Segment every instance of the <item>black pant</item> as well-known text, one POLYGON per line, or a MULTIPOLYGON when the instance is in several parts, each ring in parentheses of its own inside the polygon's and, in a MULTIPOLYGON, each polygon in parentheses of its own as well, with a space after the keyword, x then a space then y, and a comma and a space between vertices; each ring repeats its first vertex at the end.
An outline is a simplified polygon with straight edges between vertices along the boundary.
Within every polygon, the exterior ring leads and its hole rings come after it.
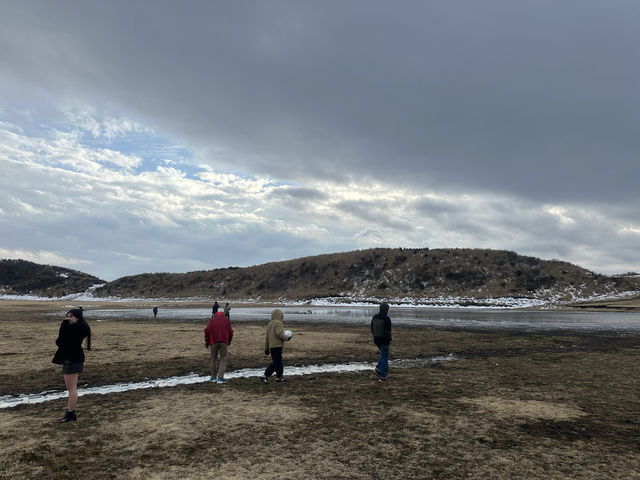
POLYGON ((282 357, 283 347, 277 347, 275 348, 271 348, 270 350, 272 361, 265 371, 264 376, 269 377, 275 372, 278 378, 283 376, 283 362, 282 357))

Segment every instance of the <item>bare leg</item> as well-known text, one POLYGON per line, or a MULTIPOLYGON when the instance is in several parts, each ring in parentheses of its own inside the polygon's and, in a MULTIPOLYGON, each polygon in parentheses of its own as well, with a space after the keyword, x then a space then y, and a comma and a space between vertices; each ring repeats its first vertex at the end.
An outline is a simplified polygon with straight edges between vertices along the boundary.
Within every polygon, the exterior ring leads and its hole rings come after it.
POLYGON ((77 388, 78 377, 78 373, 73 374, 65 374, 64 377, 66 387, 68 391, 68 411, 74 411, 76 407, 78 399, 77 388))

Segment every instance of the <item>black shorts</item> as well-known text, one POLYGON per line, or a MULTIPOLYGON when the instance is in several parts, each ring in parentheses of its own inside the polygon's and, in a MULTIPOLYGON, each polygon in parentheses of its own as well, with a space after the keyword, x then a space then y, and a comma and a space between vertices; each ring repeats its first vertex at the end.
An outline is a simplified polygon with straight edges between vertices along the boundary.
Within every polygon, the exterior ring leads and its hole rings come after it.
POLYGON ((83 362, 76 362, 66 359, 63 362, 62 371, 63 369, 63 374, 73 374, 82 372, 83 368, 83 362))

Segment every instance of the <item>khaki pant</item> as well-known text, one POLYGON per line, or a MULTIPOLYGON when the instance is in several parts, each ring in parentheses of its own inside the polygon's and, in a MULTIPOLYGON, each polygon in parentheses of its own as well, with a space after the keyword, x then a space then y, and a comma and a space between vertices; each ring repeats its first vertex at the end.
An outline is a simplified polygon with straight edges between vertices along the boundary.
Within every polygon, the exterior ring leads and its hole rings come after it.
POLYGON ((224 342, 218 342, 209 346, 211 357, 211 375, 218 378, 224 378, 224 374, 226 369, 228 349, 228 345, 224 342))

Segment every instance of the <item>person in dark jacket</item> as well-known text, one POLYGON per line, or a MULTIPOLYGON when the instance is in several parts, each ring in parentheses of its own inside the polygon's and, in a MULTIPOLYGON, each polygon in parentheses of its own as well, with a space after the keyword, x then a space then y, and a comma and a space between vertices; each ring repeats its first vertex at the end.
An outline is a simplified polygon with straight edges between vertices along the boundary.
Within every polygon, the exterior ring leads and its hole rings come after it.
POLYGON ((217 301, 215 301, 213 306, 212 309, 212 316, 214 316, 216 312, 217 313, 219 309, 219 305, 217 301))
POLYGON ((77 388, 78 377, 83 368, 85 357, 82 347, 82 343, 85 338, 87 339, 87 350, 91 350, 91 329, 85 320, 81 309, 72 309, 67 312, 66 317, 61 324, 58 337, 55 342, 58 348, 52 360, 53 363, 62 365, 62 369, 65 383, 68 393, 68 404, 66 413, 60 420, 60 422, 77 421, 77 416, 75 411, 78 399, 77 388))
POLYGON ((371 322, 371 331, 373 336, 374 344, 378 347, 380 354, 378 362, 375 371, 378 376, 380 381, 386 381, 388 378, 388 372, 389 368, 388 364, 390 348, 390 344, 392 339, 391 330, 391 321, 387 314, 390 306, 386 303, 381 303, 379 313, 373 316, 371 322))

